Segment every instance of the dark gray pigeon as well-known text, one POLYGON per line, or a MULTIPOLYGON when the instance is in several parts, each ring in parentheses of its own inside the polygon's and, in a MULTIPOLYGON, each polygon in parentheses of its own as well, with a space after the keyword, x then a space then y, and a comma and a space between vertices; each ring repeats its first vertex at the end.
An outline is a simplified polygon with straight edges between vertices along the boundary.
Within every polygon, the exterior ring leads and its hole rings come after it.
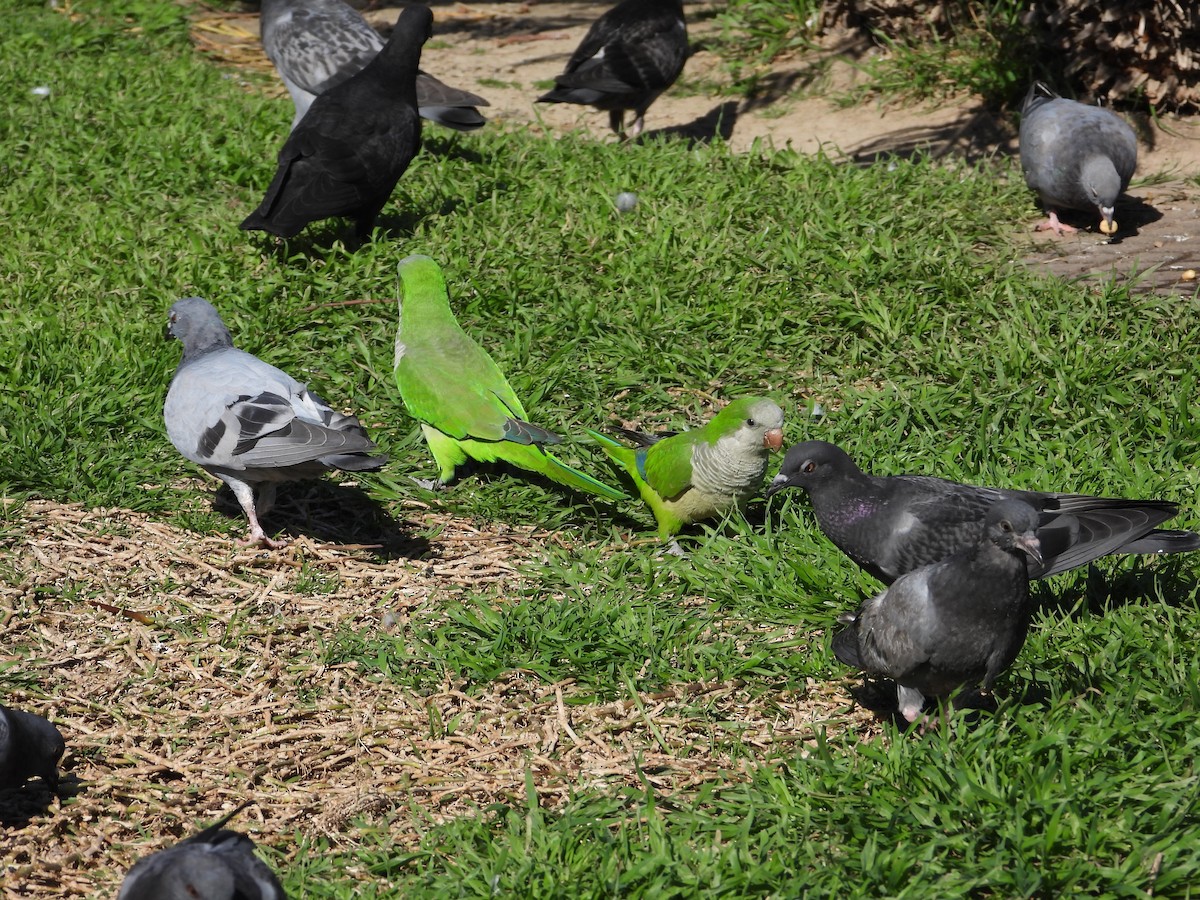
POLYGON ((65 742, 57 728, 44 717, 0 705, 0 788, 17 788, 31 777, 41 776, 52 791, 57 791, 59 778, 57 766, 65 751, 65 742))
POLYGON ((611 130, 624 136, 624 110, 633 110, 634 118, 628 136, 637 138, 644 126, 644 115, 654 100, 676 81, 684 66, 689 50, 682 0, 624 0, 595 21, 568 62, 564 72, 555 78, 556 88, 538 98, 538 102, 557 102, 590 105, 609 112, 611 130))
MULTIPOLYGON (((261 32, 264 49, 279 73, 295 104, 294 129, 316 97, 362 70, 384 46, 384 40, 363 18, 360 13, 341 0, 263 0, 261 11, 261 32)), ((487 101, 472 93, 450 87, 419 69, 416 79, 417 106, 421 117, 458 131, 470 131, 482 127, 487 122, 475 107, 489 105, 487 101)))
POLYGON ((233 347, 231 336, 215 309, 204 298, 194 297, 178 300, 170 309, 168 331, 183 343, 184 353, 169 387, 163 411, 169 439, 182 455, 227 482, 251 524, 247 542, 277 548, 285 543, 267 538, 258 519, 273 505, 277 483, 314 477, 330 469, 357 471, 379 469, 387 457, 370 455, 375 448, 357 418, 337 412, 303 384, 256 357, 233 347), (260 487, 256 505, 253 488, 260 487))
POLYGON ((255 845, 247 836, 223 827, 244 805, 213 825, 173 846, 136 861, 124 880, 116 900, 286 900, 286 895, 272 870, 254 854, 255 845))
POLYGON ((1054 230, 1057 234, 1074 233, 1077 229, 1059 222, 1057 211, 1065 208, 1101 214, 1100 230, 1107 235, 1115 234, 1118 226, 1113 218, 1116 199, 1127 187, 1136 167, 1137 143, 1133 129, 1113 112, 1060 97, 1041 82, 1035 82, 1023 100, 1019 135, 1020 157, 1027 185, 1037 192, 1048 214, 1048 220, 1038 225, 1037 230, 1054 230))
POLYGON ((926 697, 947 698, 961 687, 978 684, 985 692, 1016 657, 1024 643, 1030 619, 1027 560, 1038 566, 1042 561, 1035 529, 1039 518, 1033 507, 1019 500, 1001 498, 988 509, 980 538, 941 561, 909 572, 862 605, 858 612, 838 618, 851 626, 835 635, 832 644, 837 659, 864 672, 896 680, 900 714, 910 723, 919 720, 926 697))
POLYGON ((1030 564, 1030 577, 1045 578, 1111 554, 1173 553, 1200 549, 1200 535, 1191 532, 1159 530, 1154 527, 1178 513, 1178 506, 1172 502, 1098 498, 1085 495, 997 489, 966 485, 933 477, 905 475, 879 477, 865 474, 843 450, 824 441, 809 441, 789 448, 779 473, 767 490, 767 497, 785 488, 800 487, 809 493, 820 530, 863 569, 888 584, 912 570, 940 560, 976 542, 989 508, 999 499, 1017 499, 1029 504, 1039 513, 1038 535, 1044 562, 1030 564))
POLYGON ((432 14, 427 6, 415 5, 403 10, 385 47, 358 74, 318 95, 280 150, 276 174, 260 206, 240 224, 245 230, 264 230, 285 238, 293 236, 311 222, 335 216, 354 218, 358 238, 367 238, 376 218, 420 146, 421 123, 417 111, 415 80, 422 46, 431 34, 432 14))

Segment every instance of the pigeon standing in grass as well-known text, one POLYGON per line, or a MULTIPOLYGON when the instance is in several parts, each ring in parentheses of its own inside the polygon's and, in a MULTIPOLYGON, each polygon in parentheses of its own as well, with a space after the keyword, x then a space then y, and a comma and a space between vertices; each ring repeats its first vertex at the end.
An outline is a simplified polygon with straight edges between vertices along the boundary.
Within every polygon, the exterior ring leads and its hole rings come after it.
POLYGON ((582 104, 609 111, 611 129, 624 137, 625 110, 632 110, 635 116, 627 137, 637 137, 643 129, 645 113, 654 100, 675 82, 683 69, 689 50, 682 0, 624 0, 595 21, 568 62, 565 71, 555 78, 556 87, 537 101, 582 104))
POLYGON ((247 542, 275 548, 285 545, 266 536, 258 518, 273 505, 277 483, 314 477, 330 469, 361 471, 381 468, 387 457, 370 455, 375 448, 356 417, 332 410, 321 398, 286 373, 233 346, 231 336, 216 310, 204 298, 194 297, 178 300, 170 309, 168 332, 182 342, 184 353, 169 387, 163 411, 169 439, 181 454, 228 483, 251 525, 247 542), (254 488, 260 488, 256 504, 254 488))
MULTIPOLYGON (((357 11, 341 0, 263 0, 261 11, 261 32, 264 48, 280 75, 295 104, 294 130, 316 97, 362 70, 380 51, 385 42, 357 11)), ((475 107, 489 105, 487 101, 472 93, 450 87, 419 69, 415 80, 417 104, 421 117, 458 131, 470 131, 482 127, 486 120, 475 107)))
POLYGON ((987 692, 998 675, 1014 661, 1024 642, 1030 621, 1027 560, 1039 566, 1042 562, 1036 530, 1037 512, 1021 500, 1001 499, 988 508, 980 537, 944 560, 906 573, 880 594, 866 601, 857 612, 838 619, 851 626, 834 636, 832 647, 839 661, 868 673, 896 680, 900 714, 911 723, 919 720, 926 697, 946 698, 961 687, 977 684, 987 692))
POLYGON ((422 47, 431 33, 432 15, 428 7, 416 5, 404 9, 385 47, 358 74, 320 94, 291 133, 280 152, 276 174, 260 206, 240 224, 243 229, 267 231, 289 239, 311 222, 335 216, 353 217, 359 239, 368 237, 376 218, 420 146, 421 127, 414 84, 422 47))
MULTIPOLYGON (((622 430, 623 434, 640 445, 633 449, 597 432, 588 431, 606 453, 627 472, 656 517, 660 539, 670 541, 686 524, 727 514, 740 507, 759 492, 765 473, 769 453, 782 447, 783 412, 774 401, 763 398, 742 398, 732 401, 703 427, 659 438, 622 430)), ((672 552, 680 552, 672 542, 672 552)))
POLYGON ((1200 549, 1200 535, 1186 531, 1157 530, 1156 526, 1178 513, 1174 502, 1099 498, 1086 495, 1010 490, 971 486, 929 476, 874 476, 864 473, 843 450, 825 441, 809 441, 789 448, 780 472, 768 488, 767 496, 793 486, 807 490, 821 531, 863 569, 888 584, 912 570, 938 561, 978 541, 988 509, 999 499, 1018 499, 1032 506, 1040 514, 1037 529, 1042 559, 1029 566, 1030 577, 1045 578, 1111 554, 1174 553, 1200 549))
POLYGON ((1128 186, 1137 163, 1137 143, 1133 128, 1111 111, 1060 97, 1041 82, 1035 82, 1023 100, 1019 133, 1020 158, 1027 185, 1037 192, 1048 213, 1048 220, 1038 225, 1036 230, 1052 230, 1059 234, 1074 233, 1077 229, 1059 222, 1057 211, 1065 208, 1101 214, 1100 230, 1107 235, 1115 234, 1118 226, 1113 217, 1116 198, 1128 186))
POLYGON ((561 442, 560 436, 528 421, 521 402, 492 358, 458 324, 451 310, 444 277, 436 261, 424 256, 409 256, 400 262, 400 321, 396 339, 395 375, 400 395, 410 414, 419 421, 429 448, 440 469, 440 483, 451 482, 458 467, 470 459, 482 462, 501 462, 536 473, 573 489, 610 499, 624 499, 626 494, 560 462, 542 446, 561 442))
POLYGON ((59 779, 57 765, 65 751, 65 742, 57 728, 44 717, 0 705, 0 789, 20 787, 28 778, 41 775, 51 791, 56 791, 59 779))
POLYGON ((246 807, 242 806, 211 826, 173 846, 139 860, 128 872, 116 900, 286 900, 286 895, 273 871, 256 856, 254 843, 243 834, 223 828, 231 818, 246 807))

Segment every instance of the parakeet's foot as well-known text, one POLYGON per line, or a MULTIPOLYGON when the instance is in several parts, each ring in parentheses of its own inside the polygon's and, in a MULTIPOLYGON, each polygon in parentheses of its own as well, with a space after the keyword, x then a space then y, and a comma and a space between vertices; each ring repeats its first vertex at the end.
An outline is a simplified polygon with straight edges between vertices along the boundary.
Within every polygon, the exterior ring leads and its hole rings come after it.
POLYGON ((664 553, 686 559, 689 555, 680 545, 677 540, 672 539, 663 550, 664 553))
POLYGON ((1074 227, 1061 222, 1058 218, 1056 212, 1052 210, 1049 213, 1047 221, 1039 223, 1035 228, 1035 231, 1040 231, 1051 230, 1060 235, 1077 233, 1078 229, 1074 227))
POLYGON ((437 479, 424 479, 410 476, 410 480, 420 488, 436 493, 442 493, 450 490, 450 484, 437 479))

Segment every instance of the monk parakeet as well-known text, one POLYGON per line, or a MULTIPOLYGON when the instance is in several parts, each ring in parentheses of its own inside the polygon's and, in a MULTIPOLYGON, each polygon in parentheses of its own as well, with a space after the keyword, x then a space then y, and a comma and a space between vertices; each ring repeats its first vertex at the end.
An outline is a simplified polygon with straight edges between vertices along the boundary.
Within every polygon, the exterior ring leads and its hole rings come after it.
POLYGON ((444 277, 437 263, 428 257, 413 255, 399 262, 400 322, 395 345, 395 375, 400 394, 410 414, 419 421, 430 450, 440 468, 440 480, 444 485, 453 479, 455 469, 469 458, 482 462, 500 461, 544 476, 570 488, 615 500, 626 498, 626 494, 564 464, 540 446, 561 442, 560 436, 528 421, 524 408, 491 356, 460 328, 451 311, 444 277))
POLYGON ((667 542, 685 525, 703 519, 721 516, 748 501, 759 489, 767 467, 768 453, 782 448, 783 412, 775 402, 761 398, 741 398, 730 403, 703 427, 659 439, 630 432, 624 432, 643 446, 630 448, 598 432, 588 430, 606 453, 626 470, 655 515, 660 537, 667 542))

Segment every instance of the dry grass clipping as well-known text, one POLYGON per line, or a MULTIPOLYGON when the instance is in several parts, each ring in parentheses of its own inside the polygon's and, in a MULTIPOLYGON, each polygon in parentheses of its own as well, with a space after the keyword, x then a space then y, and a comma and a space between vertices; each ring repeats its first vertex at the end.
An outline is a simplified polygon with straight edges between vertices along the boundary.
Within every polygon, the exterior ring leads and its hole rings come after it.
POLYGON ((0 797, 0 810, 10 821, 0 832, 0 879, 5 897, 110 897, 134 859, 170 844, 246 800, 257 801, 232 826, 289 855, 295 833, 351 845, 360 839, 354 820, 389 832, 397 846, 414 846, 431 823, 473 812, 492 802, 524 801, 527 769, 544 804, 556 807, 575 790, 639 784, 637 764, 662 793, 684 791, 708 779, 739 777, 741 762, 715 751, 732 722, 744 743, 769 753, 812 740, 817 722, 834 730, 869 727, 865 713, 847 718, 844 692, 828 685, 763 698, 737 684, 683 684, 630 701, 571 705, 574 683, 547 684, 515 671, 477 693, 449 683, 422 695, 345 665, 322 665, 324 639, 340 628, 404 628, 410 621, 439 615, 439 602, 471 583, 493 584, 499 597, 520 578, 514 565, 539 550, 529 530, 477 528, 427 512, 418 517, 434 538, 424 560, 380 560, 361 550, 297 539, 283 552, 244 551, 226 538, 197 536, 127 510, 92 510, 39 502, 23 506, 4 538, 10 556, 0 592, 0 645, 17 655, 0 657, 17 689, 5 701, 51 718, 66 736, 65 802, 47 805, 38 781, 0 797), (330 575, 327 593, 296 592, 298 572, 330 575))

